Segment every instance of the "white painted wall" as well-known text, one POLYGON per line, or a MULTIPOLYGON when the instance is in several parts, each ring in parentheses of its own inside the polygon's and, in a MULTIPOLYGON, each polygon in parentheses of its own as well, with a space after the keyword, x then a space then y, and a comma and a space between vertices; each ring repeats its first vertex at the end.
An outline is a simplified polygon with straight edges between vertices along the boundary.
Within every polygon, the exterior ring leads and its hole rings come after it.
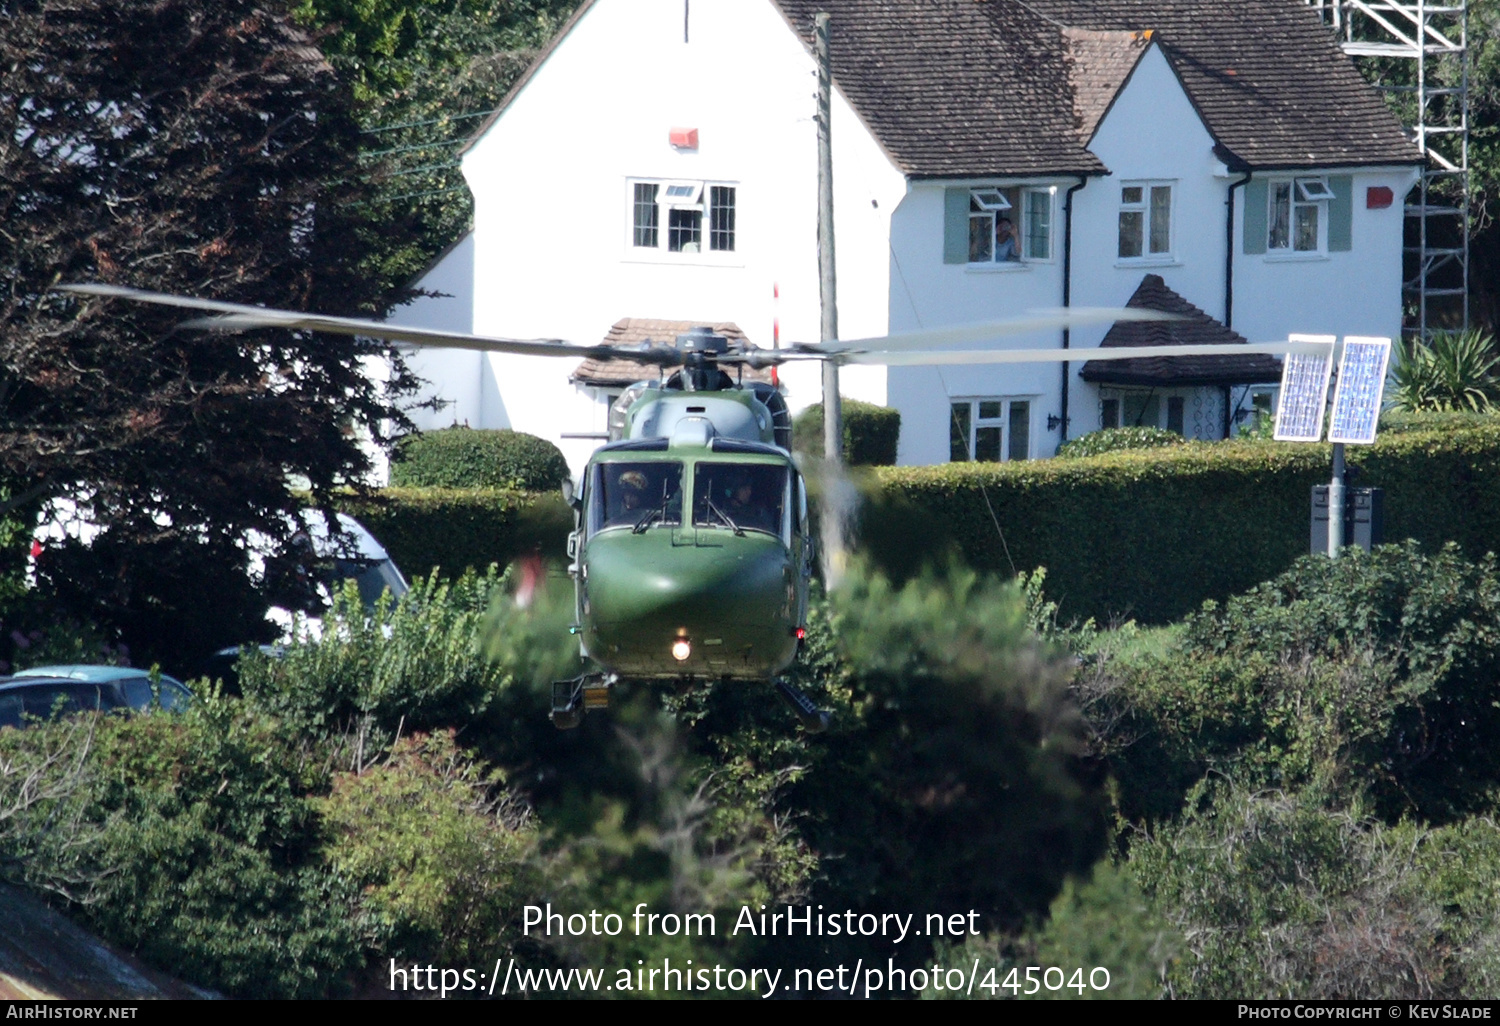
MULTIPOLYGON (((995 179, 964 181, 914 182, 892 220, 890 320, 892 332, 1005 319, 1032 309, 1060 307, 1062 300, 1062 203, 1064 190, 1077 179, 995 179), (1054 185, 1052 260, 976 265, 944 264, 944 197, 946 188, 985 185, 1054 185)), ((888 373, 890 403, 903 413, 898 461, 904 464, 940 463, 949 460, 950 400, 958 398, 1003 397, 1032 399, 1032 455, 1051 456, 1057 443, 1057 431, 1046 431, 1046 416, 1059 410, 1061 373, 1055 364, 891 368, 888 373)), ((1060 348, 1060 332, 1049 331, 1005 338, 995 345, 1008 348, 1060 348)))
MULTIPOLYGON (((1092 182, 1075 197, 1073 301, 1079 306, 1122 306, 1138 288, 1145 274, 1160 274, 1170 288, 1212 316, 1223 320, 1226 231, 1226 196, 1231 177, 1213 151, 1214 142, 1159 48, 1152 44, 1142 56, 1128 82, 1097 129, 1090 147, 1110 169, 1110 176, 1092 182), (1119 257, 1119 219, 1122 187, 1132 182, 1171 184, 1173 201, 1171 254, 1124 259, 1119 257)), ((1100 428, 1098 388, 1076 376, 1082 364, 1075 364, 1070 389, 1070 438, 1100 428)), ((1073 332, 1074 348, 1097 347, 1109 326, 1100 326, 1073 332)))
MULTIPOLYGON (((497 395, 490 395, 490 410, 484 410, 484 391, 481 387, 483 359, 480 353, 468 350, 423 348, 409 352, 406 359, 410 369, 427 383, 417 397, 418 402, 436 399, 443 404, 440 409, 413 409, 409 416, 420 430, 434 430, 457 425, 476 427, 509 427, 497 395)), ((438 295, 420 297, 392 312, 386 320, 396 324, 466 333, 473 332, 474 256, 475 246, 473 233, 468 234, 437 260, 420 281, 420 288, 438 295)))
MULTIPOLYGON (((816 341, 819 331, 816 235, 816 154, 813 63, 810 54, 768 0, 728 0, 693 5, 686 43, 681 0, 598 0, 464 159, 463 170, 475 198, 473 330, 482 334, 595 342, 621 317, 735 322, 758 344, 770 345, 777 283, 782 341, 816 341), (632 178, 730 182, 737 187, 737 246, 733 254, 655 254, 630 246, 632 178), (700 144, 695 152, 668 145, 672 127, 698 128, 700 144)), ((858 337, 886 332, 889 221, 906 183, 840 95, 833 116, 841 336, 858 337)), ((596 443, 561 439, 562 433, 596 430, 603 417, 599 404, 566 383, 572 361, 493 355, 484 358, 509 426, 558 441, 576 470, 596 443)), ((820 398, 815 366, 784 371, 794 409, 820 398)), ((862 370, 845 374, 844 393, 884 402, 884 372, 862 370)), ((499 426, 485 390, 483 426, 499 426)))
POLYGON ((1291 332, 1371 335, 1399 338, 1402 316, 1403 199, 1419 177, 1416 168, 1378 169, 1308 169, 1304 174, 1351 174, 1353 179, 1352 248, 1348 252, 1285 255, 1244 253, 1244 188, 1236 193, 1234 327, 1252 341, 1282 340, 1291 332), (1367 209, 1368 189, 1383 186, 1392 190, 1394 201, 1387 209, 1367 209))

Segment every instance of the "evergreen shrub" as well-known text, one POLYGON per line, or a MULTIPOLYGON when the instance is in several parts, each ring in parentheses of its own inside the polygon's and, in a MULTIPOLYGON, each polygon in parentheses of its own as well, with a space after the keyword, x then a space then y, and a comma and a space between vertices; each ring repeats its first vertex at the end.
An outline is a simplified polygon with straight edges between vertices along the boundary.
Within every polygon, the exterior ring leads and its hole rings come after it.
POLYGON ((401 441, 391 467, 391 483, 396 486, 450 488, 491 488, 539 491, 555 490, 570 472, 561 451, 549 441, 529 434, 508 430, 487 430, 453 427, 442 430, 409 436, 401 441))
POLYGON ((521 556, 538 555, 548 559, 563 559, 573 522, 572 512, 558 492, 534 493, 490 489, 388 488, 369 499, 346 497, 340 509, 356 518, 372 532, 411 581, 440 568, 447 575, 456 576, 468 567, 481 570, 493 562, 503 567, 521 556))
MULTIPOLYGON (((1147 623, 1168 623, 1209 599, 1223 599, 1276 576, 1309 550, 1310 488, 1330 478, 1331 457, 1328 445, 1225 442, 1059 460, 880 468, 873 473, 882 501, 865 504, 860 532, 869 553, 881 565, 911 565, 923 553, 940 561, 953 545, 974 568, 1010 574, 1046 566, 1049 591, 1064 620, 1128 616, 1147 623)), ((1500 534, 1500 422, 1467 428, 1382 435, 1373 446, 1348 446, 1351 485, 1384 487, 1384 531, 1387 542, 1414 538, 1432 550, 1451 540, 1472 558, 1494 549, 1500 534)))
MULTIPOLYGON (((843 434, 843 454, 846 463, 853 465, 890 466, 896 463, 900 429, 900 413, 896 409, 853 400, 842 400, 843 434)), ((805 409, 795 418, 793 426, 793 450, 819 457, 823 457, 823 408, 820 402, 805 409)))
POLYGON ((1183 436, 1175 432, 1155 427, 1115 427, 1092 432, 1063 443, 1057 450, 1057 458, 1074 458, 1097 455, 1107 452, 1146 449, 1180 445, 1185 443, 1183 436))

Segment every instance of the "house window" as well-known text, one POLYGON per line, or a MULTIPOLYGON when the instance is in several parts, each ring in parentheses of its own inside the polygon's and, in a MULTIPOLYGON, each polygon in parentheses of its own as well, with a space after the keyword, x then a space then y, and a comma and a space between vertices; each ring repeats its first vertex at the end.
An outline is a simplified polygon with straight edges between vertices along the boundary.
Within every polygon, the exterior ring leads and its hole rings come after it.
POLYGON ((733 252, 736 247, 736 187, 695 181, 632 182, 632 248, 691 254, 703 252, 705 241, 709 252, 733 252), (664 220, 666 232, 659 230, 664 220))
POLYGON ((1049 188, 983 187, 969 190, 968 239, 968 262, 984 264, 1050 259, 1053 190, 1049 188))
POLYGON ((951 402, 950 439, 950 461, 985 461, 994 462, 1030 459, 1030 433, 1031 399, 983 398, 951 402))
POLYGON ((1118 255, 1121 259, 1152 258, 1160 259, 1170 257, 1172 250, 1171 218, 1172 212, 1172 187, 1171 183, 1135 182, 1121 185, 1119 220, 1118 255))
MULTIPOLYGON (((1155 392, 1141 392, 1127 391, 1117 395, 1101 398, 1101 428, 1128 427, 1161 427, 1161 401, 1155 392)), ((1181 418, 1181 400, 1177 399, 1178 417, 1181 418)), ((1169 398, 1169 416, 1171 410, 1169 398)))
POLYGON ((638 183, 634 183, 634 195, 633 212, 634 216, 633 245, 637 247, 645 247, 654 248, 658 246, 659 211, 657 204, 657 194, 659 187, 656 183, 638 183))
POLYGON ((1268 182, 1268 228, 1267 251, 1286 253, 1315 253, 1324 251, 1327 219, 1326 205, 1334 196, 1326 178, 1313 177, 1268 182))

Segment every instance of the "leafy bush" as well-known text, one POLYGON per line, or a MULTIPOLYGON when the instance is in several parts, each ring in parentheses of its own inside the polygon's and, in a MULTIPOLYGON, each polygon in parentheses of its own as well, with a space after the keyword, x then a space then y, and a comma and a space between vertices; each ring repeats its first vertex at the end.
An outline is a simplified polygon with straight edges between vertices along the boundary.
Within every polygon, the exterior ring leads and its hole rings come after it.
MULTIPOLYGON (((1349 552, 1337 560, 1306 556, 1278 578, 1189 618, 1178 645, 1167 653, 1108 661, 1090 672, 1113 678, 1092 718, 1111 725, 1098 743, 1120 781, 1126 814, 1159 818, 1176 814, 1182 794, 1207 771, 1230 772, 1247 784, 1291 787, 1319 778, 1344 787, 1346 796, 1368 792, 1377 812, 1392 822, 1410 814, 1441 822, 1488 809, 1500 785, 1500 755, 1488 741, 1500 727, 1493 682, 1500 677, 1500 574, 1493 556, 1469 563, 1453 546, 1429 556, 1410 545, 1349 552)), ((1083 679, 1097 693, 1099 680, 1083 679)))
POLYGON ((494 430, 454 427, 403 438, 391 463, 391 483, 397 487, 478 488, 513 489, 532 491, 555 490, 570 473, 565 459, 555 444, 535 436, 506 429, 494 430))
POLYGON ((815 896, 830 907, 979 910, 991 924, 1014 926, 1045 909, 1069 873, 1087 872, 1103 843, 1101 794, 1077 760, 1082 744, 1079 716, 1067 693, 1068 661, 1039 643, 1028 630, 1025 598, 1015 584, 953 566, 944 574, 926 573, 900 587, 856 564, 831 602, 831 640, 841 657, 816 653, 802 673, 823 676, 819 689, 834 699, 834 723, 808 757, 808 769, 789 796, 809 817, 801 833, 820 856, 822 878, 815 896))
POLYGON ((1436 330, 1426 342, 1413 338, 1399 341, 1392 370, 1395 406, 1405 411, 1463 411, 1484 412, 1490 410, 1500 398, 1500 351, 1496 350, 1493 337, 1475 329, 1462 331, 1436 330))
POLYGON ((75 719, 24 731, 0 731, 0 765, 15 765, 61 752, 66 758, 53 766, 73 771, 69 787, 53 788, 49 797, 24 809, 13 831, 0 831, 0 865, 31 886, 65 894, 85 923, 110 941, 184 980, 242 997, 316 997, 338 992, 365 959, 354 920, 356 892, 314 856, 314 817, 306 796, 326 781, 321 764, 271 719, 252 715, 237 703, 204 701, 182 716, 99 717, 75 719))
POLYGON ((1063 443, 1057 450, 1056 457, 1065 459, 1099 455, 1110 452, 1157 448, 1184 444, 1185 440, 1181 434, 1160 428, 1135 426, 1108 428, 1089 433, 1063 443))
POLYGON ((563 588, 551 589, 548 600, 519 610, 508 596, 515 573, 503 578, 491 567, 484 575, 468 571, 452 583, 433 576, 418 581, 399 603, 384 600, 369 614, 351 582, 337 595, 323 621, 322 639, 289 646, 276 656, 249 650, 238 664, 245 699, 297 730, 319 737, 333 736, 364 725, 389 739, 399 729, 421 731, 482 723, 498 711, 511 688, 527 690, 579 672, 577 642, 567 631, 571 603, 563 588))
POLYGON ((528 812, 503 788, 503 779, 457 747, 452 730, 400 738, 382 760, 361 770, 334 774, 331 793, 311 801, 321 820, 324 858, 340 875, 358 887, 369 947, 393 958, 470 965, 487 964, 512 948, 519 931, 518 912, 534 895, 536 875, 530 862, 536 831, 528 812))
MULTIPOLYGON (((843 423, 843 456, 846 463, 853 465, 893 465, 897 458, 900 428, 900 413, 896 409, 844 398, 841 403, 843 423)), ((815 403, 798 414, 793 424, 793 449, 821 458, 824 453, 823 436, 824 428, 822 403, 815 403)))
POLYGON ((1471 997, 1496 993, 1499 937, 1495 888, 1474 885, 1500 872, 1500 831, 1490 819, 1473 819, 1436 831, 1407 822, 1388 827, 1365 816, 1358 804, 1340 803, 1315 787, 1284 794, 1223 785, 1197 789, 1183 821, 1134 838, 1129 863, 1153 899, 1187 938, 1185 955, 1170 965, 1166 978, 1174 997, 1228 999, 1362 999, 1471 997))

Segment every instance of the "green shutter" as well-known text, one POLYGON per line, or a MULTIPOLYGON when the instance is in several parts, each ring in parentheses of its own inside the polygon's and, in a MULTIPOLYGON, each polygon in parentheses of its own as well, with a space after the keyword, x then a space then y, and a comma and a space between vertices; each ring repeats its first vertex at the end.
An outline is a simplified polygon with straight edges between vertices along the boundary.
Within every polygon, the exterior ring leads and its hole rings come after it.
POLYGON ((946 188, 945 193, 944 245, 944 264, 967 264, 969 251, 968 228, 969 198, 970 192, 969 188, 946 188))
POLYGON ((1244 217, 1243 252, 1250 255, 1265 254, 1267 247, 1267 181, 1251 179, 1243 188, 1244 217))
POLYGON ((1352 218, 1353 178, 1348 175, 1335 175, 1328 178, 1329 187, 1334 195, 1328 203, 1328 215, 1329 219, 1327 240, 1328 250, 1332 252, 1343 252, 1352 250, 1352 218))

